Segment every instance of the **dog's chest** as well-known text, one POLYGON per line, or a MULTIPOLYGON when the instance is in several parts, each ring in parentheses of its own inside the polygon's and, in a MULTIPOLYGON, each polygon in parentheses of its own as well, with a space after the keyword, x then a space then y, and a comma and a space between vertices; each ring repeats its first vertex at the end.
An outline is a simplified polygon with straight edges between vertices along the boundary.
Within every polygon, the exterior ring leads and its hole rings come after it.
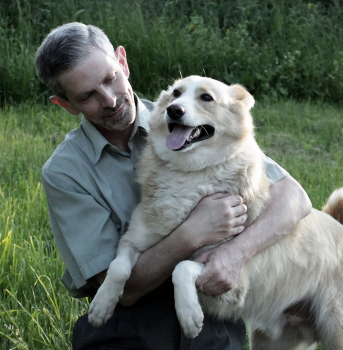
POLYGON ((145 184, 142 199, 144 209, 150 218, 156 218, 148 224, 157 230, 161 227, 161 223, 166 228, 172 230, 182 222, 189 214, 203 197, 220 192, 224 193, 239 194, 239 189, 237 186, 236 175, 221 171, 214 172, 210 170, 206 170, 201 172, 184 172, 172 171, 163 167, 154 178, 150 178, 145 184))

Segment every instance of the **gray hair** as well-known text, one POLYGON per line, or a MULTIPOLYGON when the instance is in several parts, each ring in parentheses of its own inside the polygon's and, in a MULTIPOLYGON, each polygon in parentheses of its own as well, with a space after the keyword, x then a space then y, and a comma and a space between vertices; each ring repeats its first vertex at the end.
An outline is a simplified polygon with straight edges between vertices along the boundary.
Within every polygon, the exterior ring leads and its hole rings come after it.
POLYGON ((53 29, 44 40, 36 52, 35 61, 36 72, 38 76, 47 86, 51 88, 54 94, 66 99, 65 91, 59 83, 58 78, 61 73, 74 68, 83 59, 85 59, 93 48, 97 48, 109 55, 115 58, 114 49, 105 33, 99 28, 91 25, 87 25, 77 22, 72 22, 53 29))

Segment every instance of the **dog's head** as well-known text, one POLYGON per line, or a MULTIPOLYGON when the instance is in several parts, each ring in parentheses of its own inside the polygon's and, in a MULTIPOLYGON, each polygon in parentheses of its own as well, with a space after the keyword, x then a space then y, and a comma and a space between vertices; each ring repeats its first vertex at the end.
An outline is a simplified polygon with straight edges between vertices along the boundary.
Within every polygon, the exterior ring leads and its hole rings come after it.
POLYGON ((245 139, 253 137, 253 122, 249 111, 254 104, 254 99, 241 85, 228 86, 216 80, 197 76, 191 76, 177 81, 168 90, 161 93, 150 121, 151 135, 151 142, 157 155, 162 159, 184 170, 197 170, 220 163, 235 155, 242 146, 245 139))

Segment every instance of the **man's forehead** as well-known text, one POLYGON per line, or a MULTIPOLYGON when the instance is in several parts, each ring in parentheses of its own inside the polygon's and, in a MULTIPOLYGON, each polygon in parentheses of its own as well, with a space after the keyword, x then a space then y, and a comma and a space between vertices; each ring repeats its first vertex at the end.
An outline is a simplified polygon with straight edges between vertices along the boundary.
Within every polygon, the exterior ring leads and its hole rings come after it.
POLYGON ((68 94, 75 96, 91 91, 101 84, 114 72, 122 68, 121 67, 115 58, 106 54, 102 50, 95 50, 83 60, 74 68, 64 72, 58 77, 59 82, 68 94))

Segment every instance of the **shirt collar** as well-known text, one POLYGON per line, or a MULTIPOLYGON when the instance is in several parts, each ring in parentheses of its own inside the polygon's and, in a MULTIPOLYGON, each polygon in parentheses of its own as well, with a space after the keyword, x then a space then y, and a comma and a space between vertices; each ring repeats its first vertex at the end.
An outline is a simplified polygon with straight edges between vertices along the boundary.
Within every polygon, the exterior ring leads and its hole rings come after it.
POLYGON ((148 122, 150 118, 150 113, 149 111, 138 97, 135 94, 136 110, 137 110, 135 123, 134 125, 134 129, 131 135, 130 140, 134 137, 137 132, 138 128, 139 129, 143 130, 148 134, 150 130, 148 122))
MULTIPOLYGON (((81 122, 81 126, 86 136, 88 137, 92 144, 94 149, 95 155, 94 163, 96 164, 99 160, 101 156, 103 150, 108 144, 112 148, 116 148, 119 154, 123 153, 114 146, 109 143, 105 138, 85 116, 82 116, 81 122)), ((129 141, 131 143, 135 135, 141 131, 144 136, 146 136, 150 130, 149 127, 148 122, 150 115, 149 111, 136 95, 134 95, 136 104, 136 118, 134 124, 134 128, 129 141)))

